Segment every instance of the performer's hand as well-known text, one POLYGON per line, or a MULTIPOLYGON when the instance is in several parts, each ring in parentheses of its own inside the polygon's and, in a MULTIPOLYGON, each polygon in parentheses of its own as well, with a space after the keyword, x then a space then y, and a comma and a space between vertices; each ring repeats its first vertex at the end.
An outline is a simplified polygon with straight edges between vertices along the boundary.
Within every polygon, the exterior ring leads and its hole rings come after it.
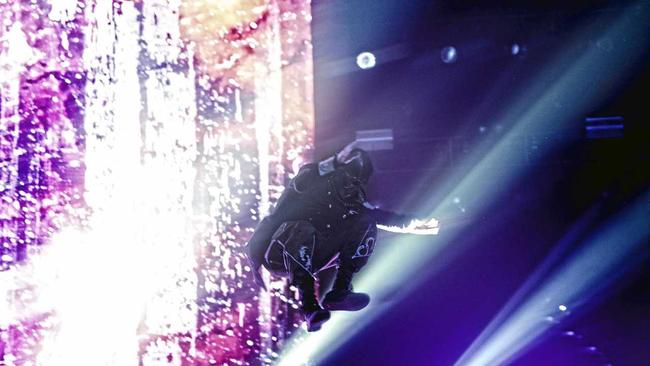
POLYGON ((338 163, 344 163, 347 159, 352 151, 358 146, 358 142, 355 140, 344 147, 341 151, 336 154, 336 159, 338 163))
POLYGON ((385 231, 396 233, 400 233, 422 235, 435 235, 439 233, 439 228, 438 221, 435 219, 424 220, 418 219, 412 219, 408 225, 402 226, 396 226, 384 225, 378 224, 377 227, 385 231))
POLYGON ((406 228, 408 232, 415 234, 424 235, 434 235, 438 234, 439 230, 439 223, 436 219, 432 218, 428 220, 413 219, 406 228))

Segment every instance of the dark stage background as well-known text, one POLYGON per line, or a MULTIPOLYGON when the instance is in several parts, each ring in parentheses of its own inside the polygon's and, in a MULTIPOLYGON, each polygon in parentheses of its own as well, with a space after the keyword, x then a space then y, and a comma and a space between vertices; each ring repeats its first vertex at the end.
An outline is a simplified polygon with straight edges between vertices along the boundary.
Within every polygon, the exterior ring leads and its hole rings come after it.
MULTIPOLYGON (((596 230, 612 215, 640 196, 650 183, 650 140, 648 102, 650 75, 647 39, 605 38, 598 33, 576 40, 575 33, 587 24, 596 28, 626 12, 647 15, 649 3, 547 1, 540 4, 498 1, 489 5, 473 2, 342 0, 313 3, 316 122, 316 155, 323 158, 353 139, 357 130, 385 128, 394 130, 394 150, 372 152, 377 171, 369 189, 370 200, 392 210, 413 211, 419 198, 429 195, 462 163, 465 156, 477 146, 499 140, 517 121, 503 121, 499 114, 543 76, 544 67, 572 39, 580 53, 595 50, 604 56, 635 49, 641 53, 639 62, 629 65, 607 65, 610 74, 625 68, 628 74, 603 98, 562 125, 561 132, 550 120, 547 128, 538 126, 534 134, 521 137, 506 161, 497 162, 492 179, 499 183, 502 167, 525 166, 525 170, 498 201, 481 211, 468 206, 448 217, 439 217, 442 225, 467 225, 434 259, 437 271, 418 271, 419 285, 338 349, 333 350, 323 365, 452 365, 554 247, 573 222, 586 211, 592 212, 586 231, 596 230), (585 118, 615 116, 624 118, 624 134, 609 138, 588 138, 585 118), (377 66, 364 71, 355 65, 355 56, 364 50, 377 54, 377 66), (446 45, 456 47, 458 58, 453 64, 441 61, 441 51, 446 45), (553 143, 548 153, 536 156, 537 149, 553 143)), ((511 363, 516 365, 650 365, 650 266, 647 259, 629 269, 611 288, 586 300, 586 304, 550 330, 543 339, 511 363)), ((577 93, 546 104, 557 114, 576 112, 570 109, 584 95, 577 93)), ((582 81, 584 89, 598 88, 607 79, 607 72, 582 81)), ((398 243, 395 236, 384 235, 379 238, 378 253, 398 243)), ((372 301, 390 303, 392 295, 372 301)), ((483 194, 480 184, 472 193, 478 197, 483 194)), ((552 87, 552 77, 542 89, 552 87)))

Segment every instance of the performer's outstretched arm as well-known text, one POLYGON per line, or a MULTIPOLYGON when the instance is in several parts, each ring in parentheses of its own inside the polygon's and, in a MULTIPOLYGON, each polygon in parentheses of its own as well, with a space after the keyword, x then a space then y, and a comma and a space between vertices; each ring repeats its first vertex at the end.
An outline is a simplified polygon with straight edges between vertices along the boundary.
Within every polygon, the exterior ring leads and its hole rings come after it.
POLYGON ((400 233, 408 233, 422 235, 438 235, 439 227, 437 219, 419 219, 411 215, 395 213, 395 212, 379 209, 366 202, 364 206, 365 212, 374 217, 377 222, 377 227, 385 231, 400 233))

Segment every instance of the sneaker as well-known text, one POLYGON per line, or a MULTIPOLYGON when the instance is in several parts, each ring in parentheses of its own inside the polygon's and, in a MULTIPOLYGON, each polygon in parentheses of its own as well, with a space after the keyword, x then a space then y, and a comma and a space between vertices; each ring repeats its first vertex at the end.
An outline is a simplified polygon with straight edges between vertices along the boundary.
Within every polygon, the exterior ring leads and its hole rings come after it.
POLYGON ((363 309, 370 303, 370 296, 364 293, 356 293, 349 290, 332 289, 325 297, 322 304, 326 310, 333 310, 356 311, 363 309))
POLYGON ((322 326, 326 321, 330 319, 330 311, 320 308, 312 311, 306 312, 304 314, 307 325, 307 332, 314 332, 320 330, 322 326))

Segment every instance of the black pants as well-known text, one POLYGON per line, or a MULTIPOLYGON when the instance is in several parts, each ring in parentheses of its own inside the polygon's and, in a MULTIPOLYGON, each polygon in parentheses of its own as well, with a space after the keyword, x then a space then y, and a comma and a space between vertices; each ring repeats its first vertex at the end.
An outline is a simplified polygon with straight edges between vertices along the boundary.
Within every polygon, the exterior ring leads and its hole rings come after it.
POLYGON ((376 222, 372 217, 364 215, 355 215, 344 221, 334 230, 330 232, 321 232, 317 230, 307 221, 294 221, 286 222, 277 229, 265 254, 264 266, 271 272, 277 275, 289 276, 295 285, 299 285, 307 277, 315 278, 319 271, 338 265, 338 271, 350 276, 360 270, 367 262, 373 252, 377 236, 376 222))

